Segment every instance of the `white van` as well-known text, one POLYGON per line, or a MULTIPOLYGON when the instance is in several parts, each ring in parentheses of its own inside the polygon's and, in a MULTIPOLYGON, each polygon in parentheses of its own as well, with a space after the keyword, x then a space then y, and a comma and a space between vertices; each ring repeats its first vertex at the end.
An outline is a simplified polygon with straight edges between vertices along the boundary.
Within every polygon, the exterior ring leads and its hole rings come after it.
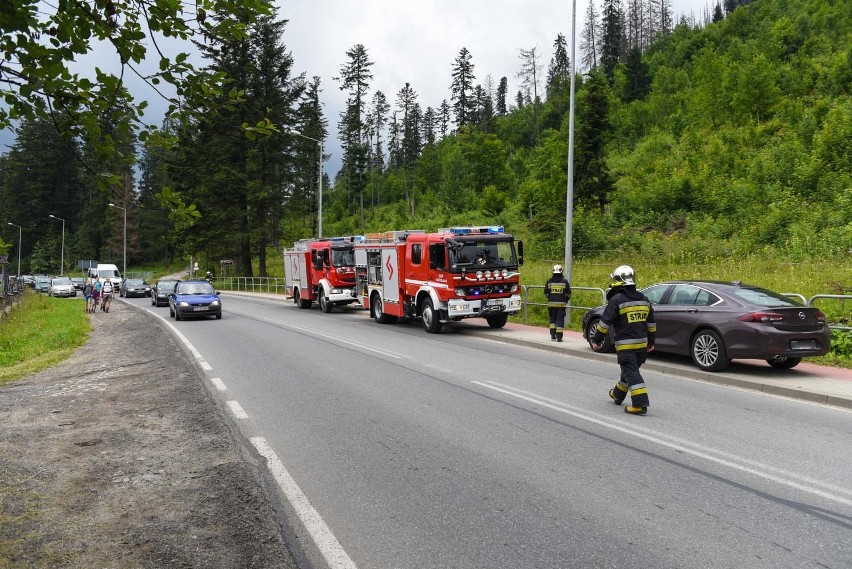
POLYGON ((112 264, 99 264, 94 268, 90 267, 88 270, 87 276, 93 279, 100 277, 102 282, 108 279, 112 282, 114 290, 118 293, 121 283, 121 275, 116 265, 112 264))

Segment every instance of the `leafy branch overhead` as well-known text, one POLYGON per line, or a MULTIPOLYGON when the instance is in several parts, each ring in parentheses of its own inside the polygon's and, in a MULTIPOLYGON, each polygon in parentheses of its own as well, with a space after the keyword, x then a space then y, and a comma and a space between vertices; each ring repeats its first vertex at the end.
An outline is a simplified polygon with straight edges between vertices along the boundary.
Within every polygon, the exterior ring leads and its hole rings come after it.
POLYGON ((271 11, 266 0, 195 0, 191 2, 142 0, 60 0, 52 3, 39 0, 0 1, 0 89, 5 105, 0 110, 0 129, 12 128, 21 120, 48 119, 65 138, 81 140, 95 155, 108 161, 134 162, 134 147, 115 142, 133 132, 144 143, 158 126, 144 123, 143 113, 148 104, 147 100, 136 100, 128 88, 128 77, 134 76, 148 87, 151 96, 167 100, 166 118, 185 123, 210 111, 211 107, 239 99, 239 91, 228 90, 226 74, 195 67, 190 60, 191 42, 237 41, 246 37, 245 23, 271 11), (241 14, 240 18, 208 17, 219 14, 241 14))

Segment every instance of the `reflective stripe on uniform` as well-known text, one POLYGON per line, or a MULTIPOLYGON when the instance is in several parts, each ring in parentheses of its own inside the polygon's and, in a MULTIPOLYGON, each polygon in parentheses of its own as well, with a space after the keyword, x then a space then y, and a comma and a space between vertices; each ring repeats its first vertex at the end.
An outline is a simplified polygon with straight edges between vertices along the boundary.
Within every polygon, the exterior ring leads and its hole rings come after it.
POLYGON ((623 350, 646 349, 648 344, 647 338, 633 338, 627 339, 619 340, 615 342, 615 346, 617 351, 623 350))

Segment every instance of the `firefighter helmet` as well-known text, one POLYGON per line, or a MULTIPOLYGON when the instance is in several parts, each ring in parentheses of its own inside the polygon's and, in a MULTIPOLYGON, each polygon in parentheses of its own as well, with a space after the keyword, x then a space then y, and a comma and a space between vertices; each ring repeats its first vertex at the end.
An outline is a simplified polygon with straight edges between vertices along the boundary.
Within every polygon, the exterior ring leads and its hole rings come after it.
POLYGON ((557 264, 553 266, 552 272, 555 274, 561 274, 563 273, 563 269, 562 265, 558 264, 557 264))
POLYGON ((627 265, 621 265, 614 270, 609 276, 613 286, 630 285, 635 285, 635 274, 633 268, 627 265))

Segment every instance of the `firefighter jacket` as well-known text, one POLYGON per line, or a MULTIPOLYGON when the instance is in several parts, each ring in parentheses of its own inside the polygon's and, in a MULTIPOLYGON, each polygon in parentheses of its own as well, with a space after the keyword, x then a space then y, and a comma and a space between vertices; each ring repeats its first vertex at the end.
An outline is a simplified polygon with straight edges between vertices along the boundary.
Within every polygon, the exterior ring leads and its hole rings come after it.
POLYGON ((545 296, 547 297, 547 304, 549 308, 565 308, 571 297, 571 290, 569 282, 562 274, 554 274, 546 283, 544 289, 545 296))
POLYGON ((615 286, 607 293, 608 303, 594 333, 593 341, 596 345, 601 343, 611 328, 614 334, 616 352, 624 350, 645 350, 654 345, 656 330, 653 308, 649 300, 632 285, 615 286))

